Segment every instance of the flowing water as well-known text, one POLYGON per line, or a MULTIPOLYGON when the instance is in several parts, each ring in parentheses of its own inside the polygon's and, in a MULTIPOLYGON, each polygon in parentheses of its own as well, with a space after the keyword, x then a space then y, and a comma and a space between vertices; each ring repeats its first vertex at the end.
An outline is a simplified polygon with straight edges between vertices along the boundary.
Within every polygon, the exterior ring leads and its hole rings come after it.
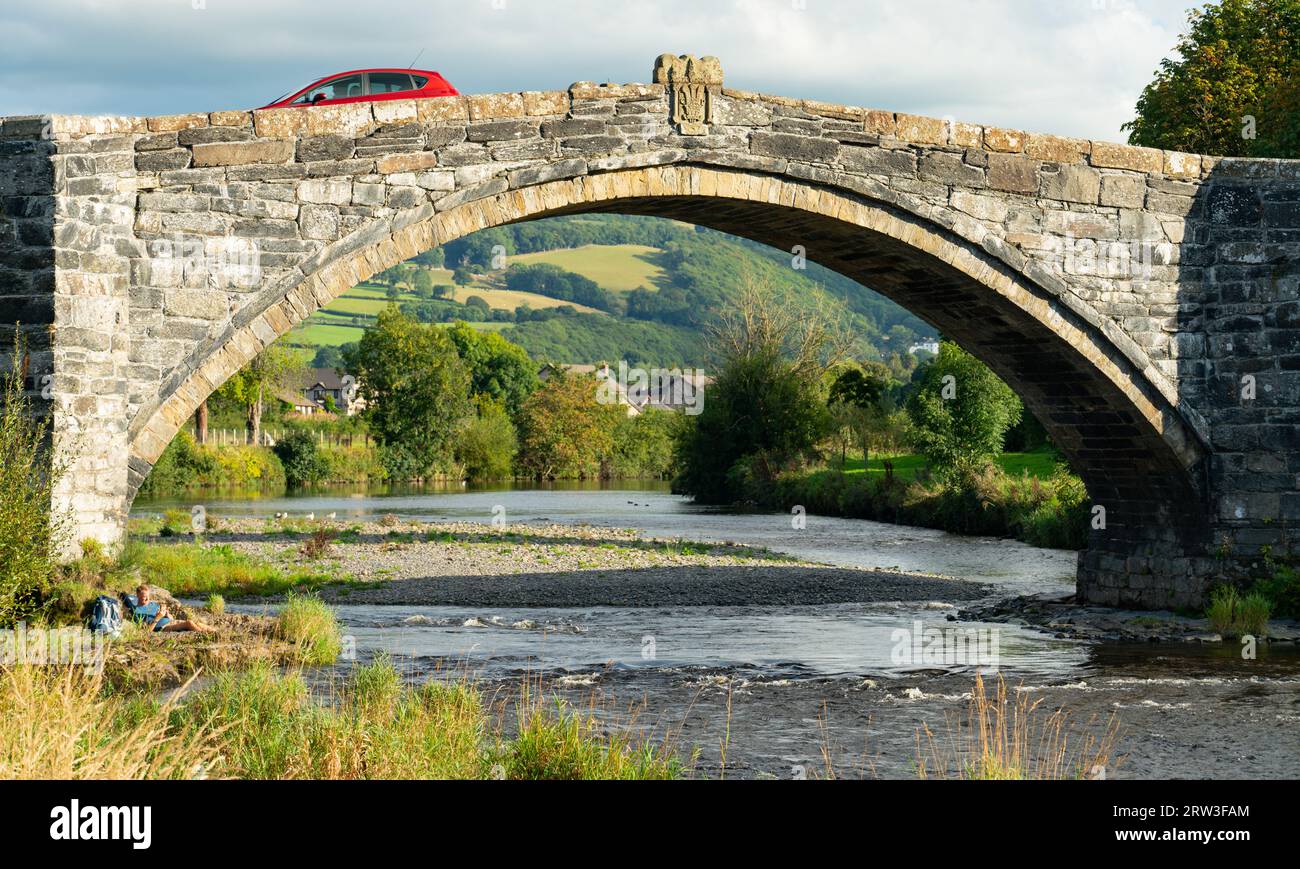
MULTIPOLYGON (((1041 711, 1068 710, 1073 743, 1103 733, 1113 716, 1121 730, 1117 755, 1104 772, 1108 777, 1300 778, 1300 656, 1293 645, 1264 650, 1251 662, 1227 645, 1172 644, 1129 646, 1064 640, 1028 627, 961 622, 951 601, 768 607, 738 606, 587 607, 563 609, 342 605, 338 613, 363 662, 388 652, 411 680, 471 674, 507 709, 525 681, 538 682, 610 723, 669 739, 694 761, 698 775, 799 777, 815 775, 913 777, 919 756, 950 755, 954 736, 962 732, 975 673, 998 674, 1041 711), (918 638, 940 629, 971 640, 970 653, 927 658, 918 638)), ((1016 543, 871 522, 810 516, 802 529, 787 515, 733 513, 696 507, 657 486, 642 485, 436 491, 320 492, 292 497, 204 499, 211 515, 337 514, 340 522, 392 513, 414 520, 584 524, 639 529, 651 536, 746 543, 829 564, 938 574, 994 585, 997 597, 1071 591, 1076 555, 1016 543)), ((139 514, 187 504, 179 501, 141 502, 139 514)), ((269 607, 253 603, 236 609, 258 612, 269 607)))

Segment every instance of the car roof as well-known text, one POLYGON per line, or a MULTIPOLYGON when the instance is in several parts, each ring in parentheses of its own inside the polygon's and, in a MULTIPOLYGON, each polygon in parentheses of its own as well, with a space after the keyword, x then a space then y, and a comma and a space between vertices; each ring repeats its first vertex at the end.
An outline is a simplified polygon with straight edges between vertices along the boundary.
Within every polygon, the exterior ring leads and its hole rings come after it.
POLYGON ((321 76, 314 80, 313 83, 342 76, 374 72, 390 72, 416 74, 441 77, 441 74, 435 71, 410 68, 399 68, 391 67, 389 68, 365 68, 332 73, 321 76))

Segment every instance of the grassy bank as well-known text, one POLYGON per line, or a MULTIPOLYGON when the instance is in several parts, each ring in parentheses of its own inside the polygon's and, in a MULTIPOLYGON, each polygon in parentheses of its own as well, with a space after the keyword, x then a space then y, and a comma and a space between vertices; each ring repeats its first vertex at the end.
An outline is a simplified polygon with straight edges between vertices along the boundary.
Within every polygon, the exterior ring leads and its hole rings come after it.
POLYGON ((164 544, 147 544, 132 540, 117 558, 108 559, 94 550, 77 563, 64 569, 46 595, 44 617, 54 625, 77 623, 86 616, 88 604, 101 594, 132 593, 141 582, 163 588, 174 595, 184 597, 281 595, 315 588, 328 584, 346 584, 349 579, 306 567, 282 567, 234 550, 230 545, 195 542, 164 544))
MULTIPOLYGON (((836 469, 841 470, 849 477, 864 476, 875 479, 883 479, 887 476, 886 461, 892 467, 892 475, 902 481, 912 481, 924 476, 929 463, 923 455, 901 455, 889 457, 874 457, 864 463, 862 459, 849 458, 840 468, 837 462, 836 469)), ((1010 476, 1017 477, 1026 475, 1043 480, 1048 479, 1057 474, 1061 460, 1053 451, 1045 449, 1031 452, 1001 454, 993 461, 996 467, 1010 476)))
POLYGON ((1089 513, 1086 491, 1080 480, 1056 462, 1050 453, 1005 454, 997 464, 957 485, 945 484, 929 477, 923 457, 907 456, 889 459, 893 472, 886 470, 885 460, 874 459, 868 464, 848 462, 844 467, 781 474, 774 480, 744 485, 745 498, 767 508, 786 510, 801 507, 812 513, 940 529, 957 533, 1014 538, 1033 545, 1053 548, 1080 549, 1086 544, 1089 513))
POLYGON ((104 690, 105 682, 78 669, 59 670, 24 666, 0 672, 0 778, 58 778, 423 779, 673 779, 687 771, 670 747, 605 731, 592 716, 526 692, 513 704, 513 729, 501 715, 494 720, 481 694, 469 683, 434 681, 408 688, 390 663, 382 661, 358 669, 334 686, 332 702, 314 702, 301 674, 260 663, 242 671, 219 671, 206 686, 178 700, 104 690))

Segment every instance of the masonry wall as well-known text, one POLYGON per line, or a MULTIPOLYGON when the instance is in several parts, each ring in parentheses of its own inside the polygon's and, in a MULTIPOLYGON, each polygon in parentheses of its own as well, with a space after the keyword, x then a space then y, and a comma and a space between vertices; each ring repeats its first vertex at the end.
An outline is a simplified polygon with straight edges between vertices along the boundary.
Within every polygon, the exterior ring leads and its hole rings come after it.
MULTIPOLYGON (((49 372, 52 368, 49 328, 54 319, 54 255, 53 240, 55 203, 53 198, 54 174, 50 155, 55 146, 42 137, 44 118, 6 119, 0 127, 0 329, 0 363, 7 368, 11 362, 15 325, 20 325, 29 354, 28 369, 33 372, 49 372)), ((27 383, 34 399, 39 400, 38 378, 28 375, 27 383)))

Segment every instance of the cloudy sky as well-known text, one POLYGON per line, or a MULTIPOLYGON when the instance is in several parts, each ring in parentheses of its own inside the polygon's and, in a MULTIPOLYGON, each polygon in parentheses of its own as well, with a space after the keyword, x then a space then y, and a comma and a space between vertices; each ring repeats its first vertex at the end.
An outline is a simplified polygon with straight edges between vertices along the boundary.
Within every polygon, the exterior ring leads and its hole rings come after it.
POLYGON ((579 80, 648 81, 655 56, 666 51, 718 55, 733 87, 1078 136, 1118 139, 1140 91, 1175 42, 1193 0, 362 0, 0 0, 0 27, 6 49, 0 59, 0 114, 79 113, 153 114, 259 106, 331 72, 374 66, 406 66, 423 49, 418 67, 439 70, 463 92, 557 89, 579 80))

